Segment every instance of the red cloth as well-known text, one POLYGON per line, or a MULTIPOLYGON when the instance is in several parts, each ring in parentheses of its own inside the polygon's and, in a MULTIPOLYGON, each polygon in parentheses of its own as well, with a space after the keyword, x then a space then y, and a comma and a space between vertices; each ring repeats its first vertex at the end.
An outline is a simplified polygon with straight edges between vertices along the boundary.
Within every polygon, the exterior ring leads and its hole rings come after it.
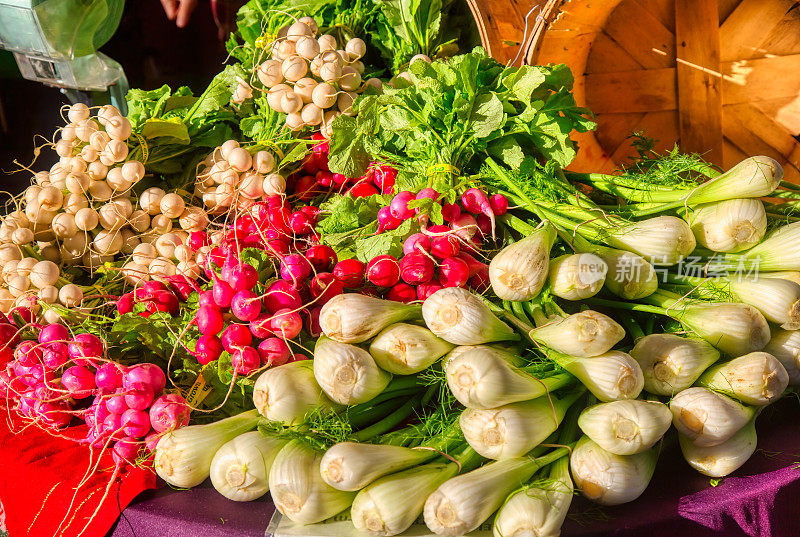
MULTIPOLYGON (((5 514, 5 523, 9 537, 88 537, 102 537, 108 532, 124 508, 142 491, 156 487, 156 475, 150 470, 128 467, 120 470, 98 512, 85 530, 85 526, 98 506, 114 473, 114 464, 109 449, 104 453, 97 468, 82 486, 76 489, 90 465, 90 459, 96 463, 100 450, 67 439, 54 436, 33 426, 26 428, 22 434, 14 434, 24 426, 20 419, 12 417, 5 411, 1 411, 0 417, 0 519, 5 514)), ((80 438, 86 434, 86 426, 76 426, 61 432, 65 437, 80 438)))

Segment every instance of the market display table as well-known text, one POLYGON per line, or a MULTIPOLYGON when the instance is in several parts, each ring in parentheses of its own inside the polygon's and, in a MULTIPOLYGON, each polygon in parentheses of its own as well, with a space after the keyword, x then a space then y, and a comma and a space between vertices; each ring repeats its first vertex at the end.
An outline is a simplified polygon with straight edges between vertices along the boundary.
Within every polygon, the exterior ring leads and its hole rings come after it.
MULTIPOLYGON (((795 398, 787 398, 764 410, 758 422, 758 449, 752 458, 733 475, 712 486, 710 480, 691 469, 682 459, 676 442, 664 448, 651 485, 637 501, 617 507, 600 507, 579 497, 574 500, 570 515, 562 530, 562 537, 733 537, 746 535, 752 537, 795 537, 800 535, 800 426, 800 406, 795 398)), ((178 491, 167 488, 146 492, 127 508, 110 535, 114 537, 263 537, 274 508, 268 499, 247 503, 232 502, 221 496, 207 483, 188 491, 178 491)))

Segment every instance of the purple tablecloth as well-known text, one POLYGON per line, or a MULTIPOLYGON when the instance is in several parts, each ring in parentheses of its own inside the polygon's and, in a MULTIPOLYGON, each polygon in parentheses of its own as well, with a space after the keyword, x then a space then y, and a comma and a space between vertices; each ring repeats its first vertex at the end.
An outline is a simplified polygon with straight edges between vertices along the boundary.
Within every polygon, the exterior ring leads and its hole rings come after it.
MULTIPOLYGON (((756 425, 759 435, 758 449, 752 458, 732 476, 711 487, 710 479, 695 472, 682 460, 678 446, 674 443, 663 450, 653 481, 641 498, 627 505, 601 508, 579 497, 575 500, 562 532, 562 537, 798 537, 800 532, 800 406, 794 398, 788 398, 766 409, 756 425)), ((111 537, 262 537, 274 508, 268 499, 243 504, 226 500, 206 484, 190 491, 157 490, 147 492, 125 510, 111 537)))

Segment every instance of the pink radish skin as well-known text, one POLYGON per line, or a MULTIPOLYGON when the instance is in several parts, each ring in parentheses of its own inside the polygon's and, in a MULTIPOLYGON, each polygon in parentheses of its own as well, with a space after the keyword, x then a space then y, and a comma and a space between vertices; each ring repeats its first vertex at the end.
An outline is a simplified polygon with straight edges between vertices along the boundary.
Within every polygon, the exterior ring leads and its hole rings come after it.
POLYGON ((426 300, 429 296, 433 294, 437 291, 443 288, 440 284, 436 283, 426 283, 420 284, 417 288, 417 298, 422 301, 426 300))
POLYGON ((152 405, 149 410, 150 424, 155 432, 163 432, 178 429, 189 424, 191 409, 185 399, 181 396, 177 394, 165 394, 158 398, 152 405))
POLYGON ((421 251, 426 252, 430 252, 431 244, 431 238, 422 233, 414 233, 405 240, 403 247, 404 254, 419 253, 421 251))
POLYGON ((419 253, 410 253, 402 258, 400 262, 400 275, 402 279, 406 284, 417 285, 429 282, 433 278, 435 268, 432 260, 426 255, 419 253))
POLYGON ((280 310, 274 314, 270 321, 270 328, 274 334, 284 339, 292 339, 298 336, 302 328, 302 320, 300 316, 297 312, 286 309, 280 310))
POLYGON ((316 272, 328 272, 337 261, 337 257, 335 251, 330 246, 324 245, 313 245, 305 253, 305 255, 314 268, 316 272))
POLYGON ((207 290, 200 293, 198 299, 198 307, 208 306, 212 306, 216 307, 216 303, 213 296, 213 291, 207 290))
POLYGON ((308 260, 300 254, 291 254, 282 258, 280 269, 280 274, 282 279, 293 283, 304 282, 310 276, 312 267, 308 260))
POLYGON ((38 401, 33 406, 34 412, 47 426, 58 429, 66 427, 71 422, 71 416, 66 405, 48 402, 38 401))
POLYGON ((364 263, 355 258, 340 261, 334 266, 333 273, 336 278, 347 288, 358 288, 363 284, 366 267, 364 263))
POLYGON ((291 283, 284 280, 280 280, 273 283, 265 294, 264 301, 264 305, 267 310, 272 313, 285 308, 292 309, 299 309, 302 305, 302 299, 299 292, 291 283))
POLYGON ((399 302, 408 303, 417 299, 416 289, 412 286, 406 283, 401 282, 392 287, 389 291, 386 296, 387 299, 399 302))
POLYGON ((452 222, 456 219, 462 214, 460 206, 456 204, 444 203, 442 206, 442 214, 444 221, 448 222, 452 222))
POLYGON ((229 277, 227 281, 234 291, 235 292, 246 290, 250 290, 255 286, 258 281, 258 274, 255 268, 251 265, 247 263, 242 263, 231 269, 229 277))
POLYGON ((140 383, 127 388, 126 389, 124 398, 125 402, 129 409, 139 410, 143 410, 149 407, 153 400, 155 395, 151 385, 140 383))
POLYGON ((122 431, 122 418, 120 414, 109 414, 103 422, 102 434, 105 436, 109 436, 113 439, 118 440, 124 438, 124 434, 122 431))
POLYGON ((289 347, 284 340, 276 337, 270 337, 261 342, 258 347, 258 352, 260 356, 262 365, 270 367, 283 365, 288 362, 291 357, 291 352, 289 347))
POLYGON ((259 339, 267 338, 273 336, 271 325, 272 314, 262 314, 248 324, 248 328, 253 336, 259 339))
POLYGON ((239 348, 249 346, 252 342, 252 334, 247 326, 239 324, 231 324, 222 332, 221 341, 224 349, 230 353, 239 348))
POLYGON ((255 348, 247 346, 235 349, 231 356, 232 366, 234 370, 237 374, 246 376, 259 368, 261 360, 258 352, 255 348))
POLYGON ((17 362, 24 366, 29 367, 42 362, 42 352, 40 347, 33 341, 23 341, 18 345, 14 351, 14 357, 16 358, 17 362))
POLYGON ((226 309, 230 307, 230 303, 234 294, 233 290, 227 282, 214 277, 215 281, 212 288, 214 300, 217 306, 221 308, 226 309))
POLYGON ((439 283, 444 287, 463 287, 469 278, 469 268, 466 262, 456 257, 452 257, 442 261, 439 268, 439 283))
POLYGON ((93 365, 93 360, 103 357, 104 347, 102 340, 91 334, 84 333, 75 335, 72 342, 68 344, 68 352, 70 357, 76 364, 83 365, 93 365))
POLYGON ((319 321, 322 306, 316 306, 318 307, 311 308, 308 312, 306 320, 306 326, 309 333, 312 337, 319 337, 322 333, 319 321))
POLYGON ((142 410, 131 408, 122 414, 121 420, 123 433, 128 436, 134 438, 140 438, 145 436, 151 431, 151 425, 148 413, 142 410))
POLYGON ((115 363, 109 362, 100 366, 95 374, 95 383, 98 389, 105 393, 112 393, 118 388, 122 386, 123 372, 122 367, 115 363))
POLYGON ((495 214, 488 198, 484 192, 477 188, 470 188, 462 196, 462 203, 465 208, 474 214, 483 214, 490 220, 492 237, 494 238, 495 224, 495 214))
POLYGON ((401 221, 413 217, 415 213, 415 210, 408 207, 408 204, 415 199, 415 195, 409 191, 403 191, 394 196, 390 204, 390 212, 393 217, 401 221))
POLYGON ((310 286, 311 295, 315 299, 314 304, 321 307, 333 297, 343 293, 344 289, 342 283, 335 278, 332 273, 324 272, 316 275, 312 280, 310 286))
POLYGON ((154 452, 156 448, 159 441, 163 435, 160 433, 155 433, 155 432, 146 436, 144 445, 146 450, 150 453, 154 452))
POLYGON ((62 385, 70 394, 73 398, 82 399, 90 396, 96 387, 94 375, 87 367, 78 365, 68 368, 63 374, 61 378, 62 385))
POLYGON ((241 290, 235 294, 231 302, 231 311, 237 319, 247 322, 254 320, 261 312, 261 300, 256 294, 249 290, 241 290))
POLYGON ((44 327, 39 334, 38 339, 39 343, 45 344, 52 342, 66 342, 69 338, 69 332, 65 325, 57 324, 51 324, 44 327))
POLYGON ((478 227, 476 218, 469 214, 462 214, 451 223, 452 228, 455 232, 456 235, 466 241, 471 239, 478 231, 478 227))
POLYGON ((222 344, 219 338, 215 335, 203 335, 197 341, 194 354, 200 364, 205 365, 218 359, 223 350, 222 344))
POLYGON ((490 205, 493 212, 495 216, 499 216, 504 214, 507 212, 509 205, 508 199, 504 195, 500 194, 495 194, 489 198, 490 205))
POLYGON ((424 188, 418 192, 415 199, 419 200, 422 199, 427 199, 436 200, 442 195, 432 188, 424 188))
POLYGON ((138 442, 127 440, 120 440, 114 443, 112 450, 112 456, 116 465, 121 465, 125 463, 132 465, 134 465, 138 457, 140 446, 138 442))
POLYGON ((402 221, 392 215, 390 207, 382 207, 377 214, 377 220, 379 224, 378 229, 376 233, 379 234, 387 230, 392 230, 396 229, 401 225, 402 221))
POLYGON ((133 312, 134 304, 134 297, 133 293, 126 293, 121 296, 117 301, 116 305, 118 313, 122 315, 133 312))
MULTIPOLYGON (((460 242, 449 229, 444 234, 432 236, 431 239, 431 254, 440 259, 445 259, 457 255, 460 250, 460 242)), ((443 233, 440 229, 434 232, 437 233, 443 233)), ((438 228, 440 226, 434 226, 430 229, 438 228)))
POLYGON ((200 332, 205 335, 214 335, 220 332, 224 325, 224 320, 222 312, 217 306, 203 306, 198 309, 196 316, 197 325, 200 332))
POLYGON ((203 231, 196 231, 190 233, 187 240, 187 244, 189 248, 196 252, 204 246, 210 245, 210 239, 207 233, 203 231))
POLYGON ((166 377, 162 369, 158 365, 147 363, 143 363, 132 366, 123 372, 123 388, 135 388, 139 383, 148 385, 156 395, 161 393, 164 389, 166 385, 166 377))
POLYGON ((105 405, 108 411, 113 414, 121 414, 128 409, 127 403, 125 401, 125 397, 124 390, 118 389, 113 396, 108 397, 105 401, 105 405))

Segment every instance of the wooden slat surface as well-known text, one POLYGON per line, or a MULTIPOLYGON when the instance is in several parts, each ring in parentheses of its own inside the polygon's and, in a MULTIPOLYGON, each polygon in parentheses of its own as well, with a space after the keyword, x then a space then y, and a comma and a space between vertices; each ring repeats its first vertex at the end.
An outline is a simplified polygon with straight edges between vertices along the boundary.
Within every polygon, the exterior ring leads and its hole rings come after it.
POLYGON ((717 0, 675 0, 676 27, 678 106, 680 146, 683 151, 706 154, 709 161, 722 164, 722 78, 716 74, 720 71, 720 51, 718 5, 717 0))
POLYGON ((732 61, 765 56, 765 51, 760 47, 769 34, 780 22, 795 3, 794 0, 742 0, 720 27, 721 51, 720 55, 721 61, 732 61))
MULTIPOLYGON (((653 112, 645 114, 632 130, 635 132, 640 132, 647 136, 655 139, 656 143, 654 148, 657 152, 664 153, 671 149, 675 143, 674 133, 677 132, 677 118, 676 114, 668 112, 653 112)), ((629 140, 625 140, 611 155, 611 160, 619 164, 624 164, 626 159, 638 154, 631 144, 629 140)))
POLYGON ((675 55, 675 41, 674 34, 667 29, 648 9, 633 1, 622 1, 609 17, 604 29, 605 33, 615 41, 638 62, 648 69, 654 69, 673 66, 675 55))
POLYGON ((609 154, 613 154, 621 145, 627 142, 626 138, 633 132, 644 117, 645 113, 631 113, 627 114, 604 114, 598 124, 596 131, 596 136, 599 143, 609 154))
POLYGON ((617 43, 604 33, 598 34, 593 43, 589 54, 585 71, 587 73, 600 73, 632 71, 641 71, 644 67, 637 61, 617 43))

